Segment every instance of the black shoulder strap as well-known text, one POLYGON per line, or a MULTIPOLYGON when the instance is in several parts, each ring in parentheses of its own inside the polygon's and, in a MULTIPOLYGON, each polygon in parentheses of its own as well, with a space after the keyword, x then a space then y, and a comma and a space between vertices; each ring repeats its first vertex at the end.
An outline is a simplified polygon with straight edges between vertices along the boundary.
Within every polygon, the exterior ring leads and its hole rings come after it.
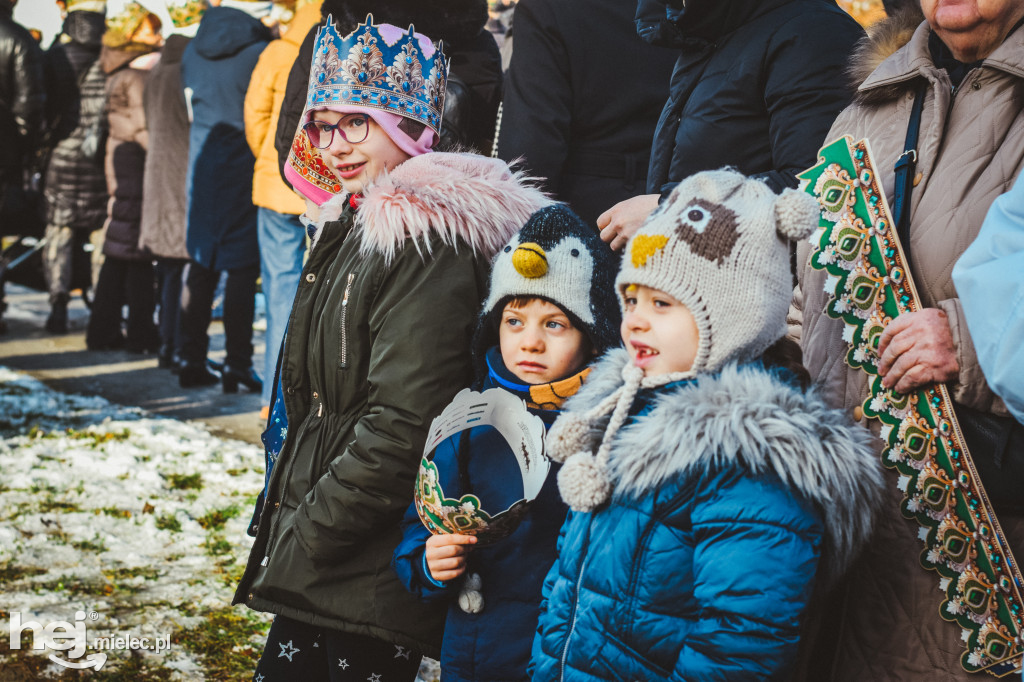
POLYGON ((913 188, 913 181, 918 158, 917 148, 924 100, 929 84, 926 80, 918 89, 912 108, 903 152, 895 164, 895 179, 892 209, 898 236, 904 253, 909 261, 910 255, 909 218, 910 199, 913 188))

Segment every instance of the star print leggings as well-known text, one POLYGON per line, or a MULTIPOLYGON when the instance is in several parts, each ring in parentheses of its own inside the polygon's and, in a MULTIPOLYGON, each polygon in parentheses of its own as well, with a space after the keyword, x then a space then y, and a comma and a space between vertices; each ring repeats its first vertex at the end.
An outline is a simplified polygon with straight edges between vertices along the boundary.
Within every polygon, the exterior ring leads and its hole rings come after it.
POLYGON ((280 616, 276 616, 269 631, 266 646, 253 678, 253 682, 293 682, 297 680, 317 682, 415 682, 421 657, 419 652, 377 639, 314 626, 280 616))

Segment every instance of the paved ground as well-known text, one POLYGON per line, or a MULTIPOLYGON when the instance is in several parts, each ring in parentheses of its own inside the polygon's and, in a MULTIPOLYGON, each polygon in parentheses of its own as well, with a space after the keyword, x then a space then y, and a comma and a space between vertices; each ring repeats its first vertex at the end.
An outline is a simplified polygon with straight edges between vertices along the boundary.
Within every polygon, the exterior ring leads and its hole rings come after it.
MULTIPOLYGON (((56 336, 46 333, 43 327, 48 312, 47 295, 20 286, 7 284, 8 310, 4 317, 8 324, 8 333, 0 336, 0 364, 29 374, 51 387, 62 392, 101 396, 112 402, 142 408, 156 414, 187 420, 197 420, 207 424, 215 435, 257 443, 262 427, 259 417, 260 395, 247 393, 243 387, 236 395, 224 395, 219 385, 211 388, 183 389, 178 386, 177 376, 158 368, 155 356, 115 351, 92 352, 85 348, 84 334, 89 314, 80 297, 75 297, 69 309, 69 334, 56 336)), ((223 327, 218 321, 211 326, 211 358, 223 360, 223 327)), ((254 365, 262 368, 263 333, 256 330, 254 365)))

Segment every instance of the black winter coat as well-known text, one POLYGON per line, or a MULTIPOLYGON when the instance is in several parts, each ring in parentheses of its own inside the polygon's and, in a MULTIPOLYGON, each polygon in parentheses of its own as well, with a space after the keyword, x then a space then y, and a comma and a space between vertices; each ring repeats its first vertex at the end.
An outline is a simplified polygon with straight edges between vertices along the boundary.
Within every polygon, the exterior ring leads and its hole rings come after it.
POLYGON ((275 135, 281 178, 304 108, 316 34, 331 15, 341 36, 351 32, 372 12, 375 22, 392 24, 404 28, 411 24, 434 42, 443 41, 445 54, 451 58, 450 79, 442 125, 442 143, 438 148, 451 148, 453 143, 487 154, 491 151, 497 111, 501 98, 502 75, 500 54, 493 38, 484 28, 488 16, 486 0, 324 0, 322 7, 323 22, 312 28, 303 41, 299 55, 290 72, 275 135))
POLYGON ((83 153, 82 143, 91 127, 103 120, 106 76, 98 62, 105 25, 103 13, 74 11, 68 14, 62 32, 46 52, 45 67, 47 90, 47 114, 51 138, 55 143, 46 176, 47 219, 50 224, 91 231, 101 227, 107 215, 107 191, 103 163, 103 144, 93 156, 83 153))
POLYGON ((39 141, 45 98, 43 75, 43 54, 38 45, 26 29, 13 21, 11 7, 4 3, 0 8, 0 148, 3 152, 0 156, 0 194, 7 183, 20 183, 25 158, 39 141))
POLYGON ((186 92, 190 92, 193 117, 189 139, 187 250, 191 258, 207 268, 225 270, 258 265, 257 212, 252 202, 252 185, 255 160, 244 136, 244 99, 252 73, 260 54, 271 38, 269 31, 260 21, 237 9, 215 6, 204 15, 196 36, 187 46, 182 59, 181 78, 186 92))
POLYGON ((671 82, 671 94, 663 109, 653 144, 647 184, 648 193, 666 194, 680 181, 697 172, 731 165, 744 174, 760 176, 776 191, 797 186, 795 174, 814 164, 819 148, 839 112, 850 102, 851 95, 844 68, 864 30, 831 0, 690 0, 681 8, 674 0, 639 0, 636 23, 641 37, 651 44, 675 47, 680 51, 671 82))
POLYGON ((635 5, 621 0, 522 0, 515 9, 514 22, 515 45, 506 81, 497 156, 509 161, 523 156, 531 174, 545 178, 545 188, 558 199, 567 202, 584 221, 594 226, 599 215, 614 204, 644 192, 652 140, 661 108, 665 102, 676 51, 647 45, 637 37, 633 21, 635 5))

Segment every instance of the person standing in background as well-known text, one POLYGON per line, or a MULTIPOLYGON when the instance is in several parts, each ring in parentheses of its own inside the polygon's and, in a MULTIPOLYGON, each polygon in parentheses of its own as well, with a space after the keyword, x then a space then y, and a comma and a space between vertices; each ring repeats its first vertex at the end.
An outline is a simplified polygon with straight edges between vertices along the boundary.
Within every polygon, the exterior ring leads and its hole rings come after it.
POLYGON ((679 53, 645 44, 637 35, 633 19, 635 4, 617 0, 523 0, 515 7, 515 47, 507 75, 496 155, 507 162, 522 157, 531 174, 545 179, 544 186, 557 199, 567 202, 586 223, 596 227, 597 217, 611 206, 644 190, 653 135, 658 121, 658 113, 667 98, 672 67, 679 53))
POLYGON ((103 165, 104 153, 104 109, 106 76, 99 62, 106 6, 102 0, 66 0, 67 13, 61 33, 47 51, 45 59, 48 137, 54 144, 45 179, 45 194, 47 206, 46 246, 43 254, 48 286, 51 311, 45 329, 58 335, 67 331, 67 307, 72 287, 73 260, 91 234, 101 228, 107 216, 107 188, 103 165))
POLYGON ((150 142, 143 181, 143 197, 139 247, 155 255, 159 298, 159 324, 160 344, 158 360, 159 367, 177 370, 180 344, 179 323, 183 273, 188 257, 185 232, 187 213, 186 181, 188 164, 189 118, 181 81, 181 62, 184 51, 198 29, 200 21, 208 6, 206 0, 164 0, 174 32, 166 40, 160 60, 148 74, 143 95, 143 101, 150 142))
POLYGON ((186 270, 181 309, 181 337, 179 382, 182 387, 209 385, 222 381, 225 392, 235 392, 240 382, 252 391, 260 391, 263 385, 252 369, 252 328, 256 282, 259 272, 256 209, 252 202, 252 180, 255 159, 246 142, 243 126, 245 93, 259 57, 272 35, 261 19, 270 16, 272 2, 249 0, 224 0, 204 14, 195 38, 187 45, 182 60, 182 82, 192 121, 189 139, 187 247, 191 261, 186 270), (213 299, 221 271, 227 273, 224 300, 226 358, 222 378, 211 372, 206 364, 213 299))
POLYGON ((845 76, 846 61, 865 31, 831 0, 689 0, 684 4, 671 0, 638 0, 636 21, 640 37, 649 44, 675 48, 678 58, 671 79, 669 97, 662 110, 652 146, 646 192, 616 204, 597 219, 603 238, 618 250, 677 184, 694 173, 729 166, 765 181, 776 192, 797 186, 796 173, 814 164, 819 146, 834 119, 854 94, 845 76))
POLYGON ((100 63, 107 76, 106 112, 109 134, 107 141, 105 167, 110 198, 103 245, 104 260, 100 270, 86 335, 86 345, 90 350, 125 349, 134 353, 155 352, 158 346, 158 337, 153 323, 154 301, 154 275, 151 254, 139 248, 139 242, 145 158, 149 142, 142 99, 146 75, 159 59, 159 48, 162 42, 160 19, 136 2, 131 1, 107 18, 107 30, 104 35, 100 63), (127 334, 122 334, 122 305, 128 305, 127 334))
POLYGON ((298 216, 305 210, 305 201, 283 182, 277 168, 277 155, 274 145, 274 136, 290 70, 298 55, 301 41, 309 30, 319 22, 321 0, 298 4, 293 20, 283 30, 282 38, 272 41, 262 53, 251 78, 244 102, 246 139, 256 159, 254 172, 252 201, 257 206, 258 234, 262 288, 265 300, 267 325, 263 371, 264 381, 261 404, 269 411, 272 385, 270 379, 274 376, 278 355, 302 269, 307 234, 298 216))
MULTIPOLYGON (((43 54, 35 40, 26 29, 12 20, 13 8, 18 0, 0 0, 0 146, 4 151, 0 158, 0 235, 20 229, 27 219, 26 213, 32 210, 27 203, 25 173, 30 158, 39 142, 46 96, 43 79, 43 54)), ((0 334, 7 330, 2 318, 5 308, 2 279, 0 279, 0 334)))

